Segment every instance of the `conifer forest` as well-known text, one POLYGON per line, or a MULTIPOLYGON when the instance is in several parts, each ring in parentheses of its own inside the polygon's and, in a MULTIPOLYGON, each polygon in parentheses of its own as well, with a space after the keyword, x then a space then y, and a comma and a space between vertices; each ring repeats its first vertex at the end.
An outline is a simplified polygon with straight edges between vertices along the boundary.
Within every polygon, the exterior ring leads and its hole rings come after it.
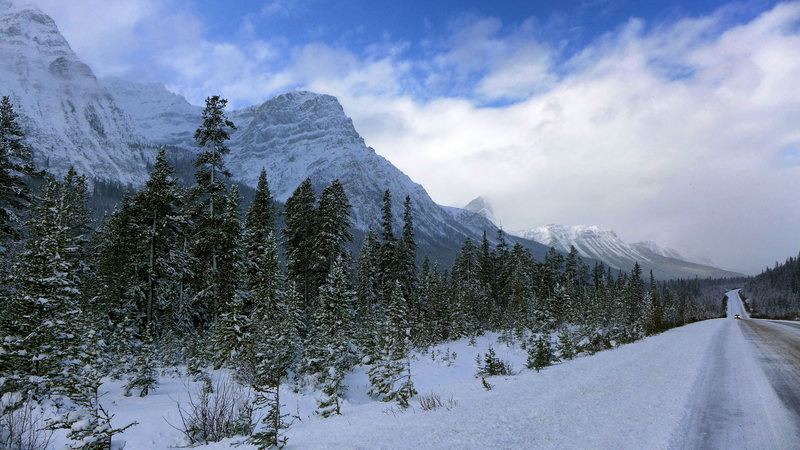
MULTIPOLYGON (((635 265, 630 273, 614 271, 600 263, 587 264, 574 248, 567 255, 553 250, 541 261, 519 244, 507 245, 503 232, 477 243, 467 239, 451 266, 431 261, 417 250, 411 200, 384 192, 380 229, 369 230, 357 255, 350 251, 353 239, 348 199, 339 180, 334 179, 318 193, 307 178, 287 200, 280 220, 263 169, 252 201, 246 206, 225 164, 229 131, 236 127, 225 114, 226 99, 210 96, 194 136, 197 143, 193 185, 179 182, 163 148, 159 151, 145 185, 129 191, 95 227, 88 202, 91 180, 73 170, 59 178, 33 169, 30 150, 8 96, 0 104, 0 243, 2 282, 0 297, 0 390, 3 417, 10 417, 32 404, 50 403, 58 413, 47 419, 41 429, 65 430, 79 448, 110 448, 114 436, 137 423, 111 423, 113 413, 97 400, 104 379, 124 380, 126 395, 145 397, 158 391, 163 373, 178 373, 203 386, 198 403, 231 389, 214 381, 213 373, 228 371, 234 384, 253 393, 246 401, 231 406, 235 416, 225 425, 209 426, 191 405, 182 410, 183 424, 178 426, 191 444, 241 435, 260 448, 285 445, 291 412, 280 400, 280 385, 319 390, 317 414, 322 417, 339 415, 346 386, 343 380, 355 366, 367 366, 370 398, 405 409, 417 393, 409 355, 451 341, 498 332, 499 341, 521 346, 529 354, 525 370, 539 370, 558 361, 610 349, 690 322, 725 316, 724 282, 697 280, 658 281, 635 265), (403 217, 393 217, 392 204, 399 202, 405 207, 403 217)), ((491 350, 475 364, 484 386, 490 389, 489 376, 512 372, 491 350)))

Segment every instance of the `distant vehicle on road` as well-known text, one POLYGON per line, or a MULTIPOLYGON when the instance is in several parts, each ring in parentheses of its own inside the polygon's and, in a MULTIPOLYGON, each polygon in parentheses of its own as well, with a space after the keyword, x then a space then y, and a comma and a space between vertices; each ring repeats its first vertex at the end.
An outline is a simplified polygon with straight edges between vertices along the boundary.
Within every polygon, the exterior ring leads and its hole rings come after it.
POLYGON ((734 314, 734 319, 741 319, 740 315, 738 314, 734 314))

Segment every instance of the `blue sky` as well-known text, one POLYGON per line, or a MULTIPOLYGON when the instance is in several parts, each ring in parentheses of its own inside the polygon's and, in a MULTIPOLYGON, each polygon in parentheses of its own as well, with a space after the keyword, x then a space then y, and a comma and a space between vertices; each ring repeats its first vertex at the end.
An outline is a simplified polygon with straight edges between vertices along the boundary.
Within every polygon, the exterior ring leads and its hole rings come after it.
POLYGON ((753 273, 800 250, 800 158, 795 157, 800 147, 800 2, 760 1, 582 1, 308 1, 280 0, 240 2, 173 0, 33 0, 54 19, 74 50, 100 77, 116 76, 142 82, 159 82, 198 105, 210 94, 222 94, 234 108, 258 104, 290 89, 305 89, 335 95, 368 144, 424 187, 441 204, 462 206, 478 195, 489 198, 506 230, 522 229, 550 223, 597 225, 613 229, 626 242, 650 240, 676 248, 690 258, 708 257, 722 267, 753 273))
MULTIPOLYGON (((499 40, 514 38, 529 39, 550 49, 554 72, 561 74, 569 68, 561 66, 588 46, 634 19, 642 20, 642 32, 689 17, 708 15, 720 10, 725 12, 718 30, 746 22, 775 5, 774 1, 757 0, 742 2, 706 1, 593 1, 483 1, 475 0, 449 1, 411 1, 264 0, 258 1, 192 1, 182 6, 194 10, 202 24, 207 38, 211 40, 244 44, 255 39, 274 43, 277 52, 275 64, 290 64, 292 48, 322 42, 331 47, 342 49, 364 58, 379 58, 392 51, 416 65, 409 73, 408 91, 417 97, 456 96, 474 97, 471 91, 489 68, 477 67, 460 76, 449 77, 446 82, 433 85, 424 83, 430 69, 426 64, 449 46, 459 30, 488 20, 482 31, 499 40)), ((486 105, 508 104, 510 99, 477 99, 486 105)), ((302 87, 302 82, 297 82, 295 87, 302 87)))

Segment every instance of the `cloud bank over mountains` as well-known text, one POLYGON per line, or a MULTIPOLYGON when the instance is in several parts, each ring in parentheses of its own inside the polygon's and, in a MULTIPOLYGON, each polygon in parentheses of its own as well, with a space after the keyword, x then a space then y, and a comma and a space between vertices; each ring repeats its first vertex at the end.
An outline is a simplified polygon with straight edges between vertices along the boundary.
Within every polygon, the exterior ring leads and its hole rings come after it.
MULTIPOLYGON (((187 1, 166 0, 60 2, 45 0, 35 2, 54 18, 76 51, 100 76, 111 75, 160 81, 197 104, 209 93, 222 93, 237 107, 257 103, 287 89, 304 88, 337 96, 367 143, 424 186, 438 203, 462 205, 479 194, 490 198, 502 223, 513 230, 544 223, 592 223, 615 229, 626 241, 653 240, 681 250, 686 256, 707 255, 724 267, 751 273, 800 249, 797 181, 800 177, 800 92, 795 85, 800 76, 800 3, 783 3, 742 20, 742 6, 723 7, 710 15, 649 23, 634 17, 577 49, 567 40, 547 38, 555 24, 535 18, 509 25, 499 19, 466 14, 454 17, 437 39, 395 40, 390 36, 362 47, 346 46, 346 40, 295 42, 288 36, 265 36, 252 16, 243 16, 236 31, 222 38, 187 1)), ((271 4, 257 12, 289 21, 296 6, 290 3, 271 4)))

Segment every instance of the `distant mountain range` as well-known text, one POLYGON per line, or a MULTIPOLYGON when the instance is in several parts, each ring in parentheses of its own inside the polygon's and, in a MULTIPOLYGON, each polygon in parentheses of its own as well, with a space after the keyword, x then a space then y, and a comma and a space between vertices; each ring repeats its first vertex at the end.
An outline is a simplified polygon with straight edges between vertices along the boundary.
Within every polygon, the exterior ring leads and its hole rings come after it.
POLYGON ((629 244, 621 240, 614 231, 600 228, 596 226, 568 226, 552 224, 531 229, 511 232, 511 234, 536 241, 566 253, 572 245, 581 256, 601 261, 614 268, 629 271, 637 261, 645 274, 651 269, 657 279, 707 277, 716 278, 742 276, 737 273, 720 269, 706 265, 687 261, 679 252, 649 241, 629 244))
MULTIPOLYGON (((734 272, 716 268, 702 261, 692 262, 673 249, 661 246, 651 241, 630 244, 621 240, 614 231, 594 226, 568 226, 552 224, 524 230, 512 231, 508 234, 535 241, 564 253, 570 252, 570 246, 575 248, 581 256, 589 260, 600 261, 614 269, 630 271, 635 262, 639 263, 646 275, 651 270, 657 279, 683 278, 721 278, 742 275, 734 272)), ((489 201, 482 197, 477 197, 464 207, 499 226, 499 222, 489 201)))
MULTIPOLYGON (((97 179, 140 186, 147 177, 148 165, 160 145, 181 156, 196 151, 193 134, 201 122, 201 108, 170 92, 161 84, 140 84, 118 79, 97 80, 90 67, 76 56, 52 19, 34 6, 19 6, 7 0, 0 0, 0 94, 10 95, 18 111, 38 166, 59 174, 72 165, 80 172, 97 179)), ((422 252, 448 265, 466 238, 479 240, 484 230, 493 241, 498 228, 483 216, 467 210, 437 205, 422 187, 365 144, 335 97, 302 91, 283 94, 261 104, 230 112, 229 116, 238 128, 231 136, 231 152, 226 162, 235 179, 253 187, 262 167, 266 169, 271 191, 277 200, 285 201, 304 178, 309 177, 317 193, 334 178, 341 180, 352 206, 353 228, 362 232, 379 227, 381 199, 386 188, 394 195, 393 211, 399 227, 404 197, 410 197, 415 220, 415 229, 422 252)), ((526 239, 510 237, 511 242, 520 242, 541 259, 548 247, 526 239)))

